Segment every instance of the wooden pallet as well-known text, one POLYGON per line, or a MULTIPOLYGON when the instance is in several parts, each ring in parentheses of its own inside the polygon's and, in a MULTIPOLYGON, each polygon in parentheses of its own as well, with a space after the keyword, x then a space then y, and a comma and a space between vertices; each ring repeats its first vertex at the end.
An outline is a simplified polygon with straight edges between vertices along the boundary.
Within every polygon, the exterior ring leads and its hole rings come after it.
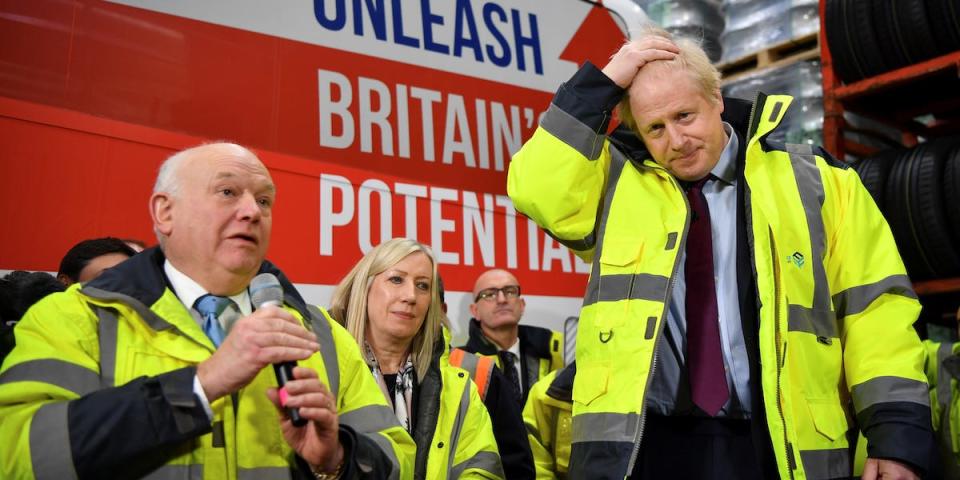
POLYGON ((725 62, 717 65, 718 70, 722 73, 722 83, 727 84, 745 76, 761 70, 771 69, 790 64, 795 62, 818 58, 820 54, 817 31, 803 36, 784 42, 734 60, 725 62))

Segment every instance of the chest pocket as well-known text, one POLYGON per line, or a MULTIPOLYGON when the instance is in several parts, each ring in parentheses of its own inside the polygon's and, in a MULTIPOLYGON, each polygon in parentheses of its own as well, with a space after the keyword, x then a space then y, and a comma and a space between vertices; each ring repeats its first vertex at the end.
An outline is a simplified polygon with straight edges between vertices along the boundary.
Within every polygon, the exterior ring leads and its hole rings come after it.
POLYGON ((643 249, 643 241, 639 238, 633 238, 615 237, 605 239, 599 261, 602 264, 612 268, 600 270, 602 275, 624 273, 635 273, 642 257, 643 249))

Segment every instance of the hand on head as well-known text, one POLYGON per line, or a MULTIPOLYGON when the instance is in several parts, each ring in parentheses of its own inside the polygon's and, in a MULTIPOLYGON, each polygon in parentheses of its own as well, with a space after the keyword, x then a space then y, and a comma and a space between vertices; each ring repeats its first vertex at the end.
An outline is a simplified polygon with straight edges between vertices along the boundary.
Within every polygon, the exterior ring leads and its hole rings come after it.
POLYGON ((273 363, 303 360, 320 350, 314 334, 308 331, 286 310, 270 305, 258 309, 252 314, 237 321, 222 344, 211 357, 198 365, 197 375, 207 397, 211 401, 236 391, 250 383, 260 370, 273 363))
POLYGON ((655 35, 645 35, 639 39, 625 43, 601 71, 619 86, 626 89, 630 86, 640 69, 649 63, 659 60, 673 60, 679 52, 678 47, 669 39, 655 35))

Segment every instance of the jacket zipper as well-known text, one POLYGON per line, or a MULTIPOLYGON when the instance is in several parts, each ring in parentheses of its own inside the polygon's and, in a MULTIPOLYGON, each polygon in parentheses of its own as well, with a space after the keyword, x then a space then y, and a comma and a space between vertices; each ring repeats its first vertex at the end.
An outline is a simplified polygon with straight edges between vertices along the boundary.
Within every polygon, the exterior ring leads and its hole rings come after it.
MULTIPOLYGON (((774 271, 774 306, 776 366, 777 377, 776 386, 777 409, 783 429, 783 439, 787 465, 791 480, 795 477, 796 461, 792 447, 787 434, 787 427, 782 404, 783 397, 781 384, 782 370, 785 360, 786 343, 784 342, 781 349, 781 340, 782 336, 779 304, 780 292, 780 272, 776 247, 773 235, 772 227, 768 227, 768 231, 774 271)), ((750 141, 754 138, 756 126, 755 117, 758 109, 766 100, 766 94, 758 92, 752 106, 749 118, 746 144, 748 149, 750 141)), ((749 152, 745 151, 744 169, 746 169, 746 157, 749 152)), ((744 210, 750 209, 750 205, 744 204, 744 210)), ((758 306, 761 300, 757 297, 758 306)), ((744 183, 746 183, 746 177, 744 173, 744 183)))
POLYGON ((779 257, 773 235, 772 228, 768 227, 769 231, 770 245, 773 259, 774 279, 774 316, 775 326, 776 370, 777 374, 776 387, 777 408, 783 428, 783 439, 788 467, 791 479, 794 479, 794 471, 796 467, 796 463, 791 444, 787 434, 787 427, 783 410, 783 398, 781 384, 782 368, 785 361, 785 357, 786 343, 782 341, 780 310, 779 302, 780 294, 780 280, 779 257))
MULTIPOLYGON (((677 273, 679 268, 680 252, 684 251, 690 220, 690 208, 689 203, 685 195, 681 195, 687 208, 684 228, 677 246, 677 252, 668 288, 665 294, 663 312, 659 320, 659 324, 654 340, 653 357, 641 400, 639 422, 632 450, 624 477, 628 477, 633 470, 641 446, 646 417, 645 400, 656 371, 657 361, 657 354, 664 324, 673 290, 675 285, 677 273)), ((678 182, 673 176, 668 174, 674 186, 678 191, 682 190, 678 182)))

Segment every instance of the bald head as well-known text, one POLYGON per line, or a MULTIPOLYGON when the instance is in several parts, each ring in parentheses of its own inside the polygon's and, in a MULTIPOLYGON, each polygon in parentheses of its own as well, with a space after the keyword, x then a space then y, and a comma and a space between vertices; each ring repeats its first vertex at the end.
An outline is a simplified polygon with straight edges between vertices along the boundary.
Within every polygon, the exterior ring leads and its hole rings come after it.
POLYGON ((476 281, 473 292, 475 301, 470 306, 471 313, 480 323, 483 330, 488 337, 495 337, 492 332, 506 330, 513 331, 514 337, 525 308, 525 301, 520 295, 520 285, 515 276, 506 270, 494 269, 483 273, 476 281))
POLYGON ((519 285, 519 283, 514 275, 508 271, 501 269, 491 269, 480 275, 475 282, 473 291, 474 297, 482 290, 498 284, 497 286, 510 285, 519 285), (504 285, 498 285, 502 283, 504 285))
POLYGON ((256 273, 265 256, 272 226, 272 209, 276 196, 276 190, 269 171, 250 150, 232 143, 212 143, 188 149, 171 156, 161 167, 150 204, 156 232, 168 260, 179 270, 215 294, 232 294, 244 288, 256 273))

